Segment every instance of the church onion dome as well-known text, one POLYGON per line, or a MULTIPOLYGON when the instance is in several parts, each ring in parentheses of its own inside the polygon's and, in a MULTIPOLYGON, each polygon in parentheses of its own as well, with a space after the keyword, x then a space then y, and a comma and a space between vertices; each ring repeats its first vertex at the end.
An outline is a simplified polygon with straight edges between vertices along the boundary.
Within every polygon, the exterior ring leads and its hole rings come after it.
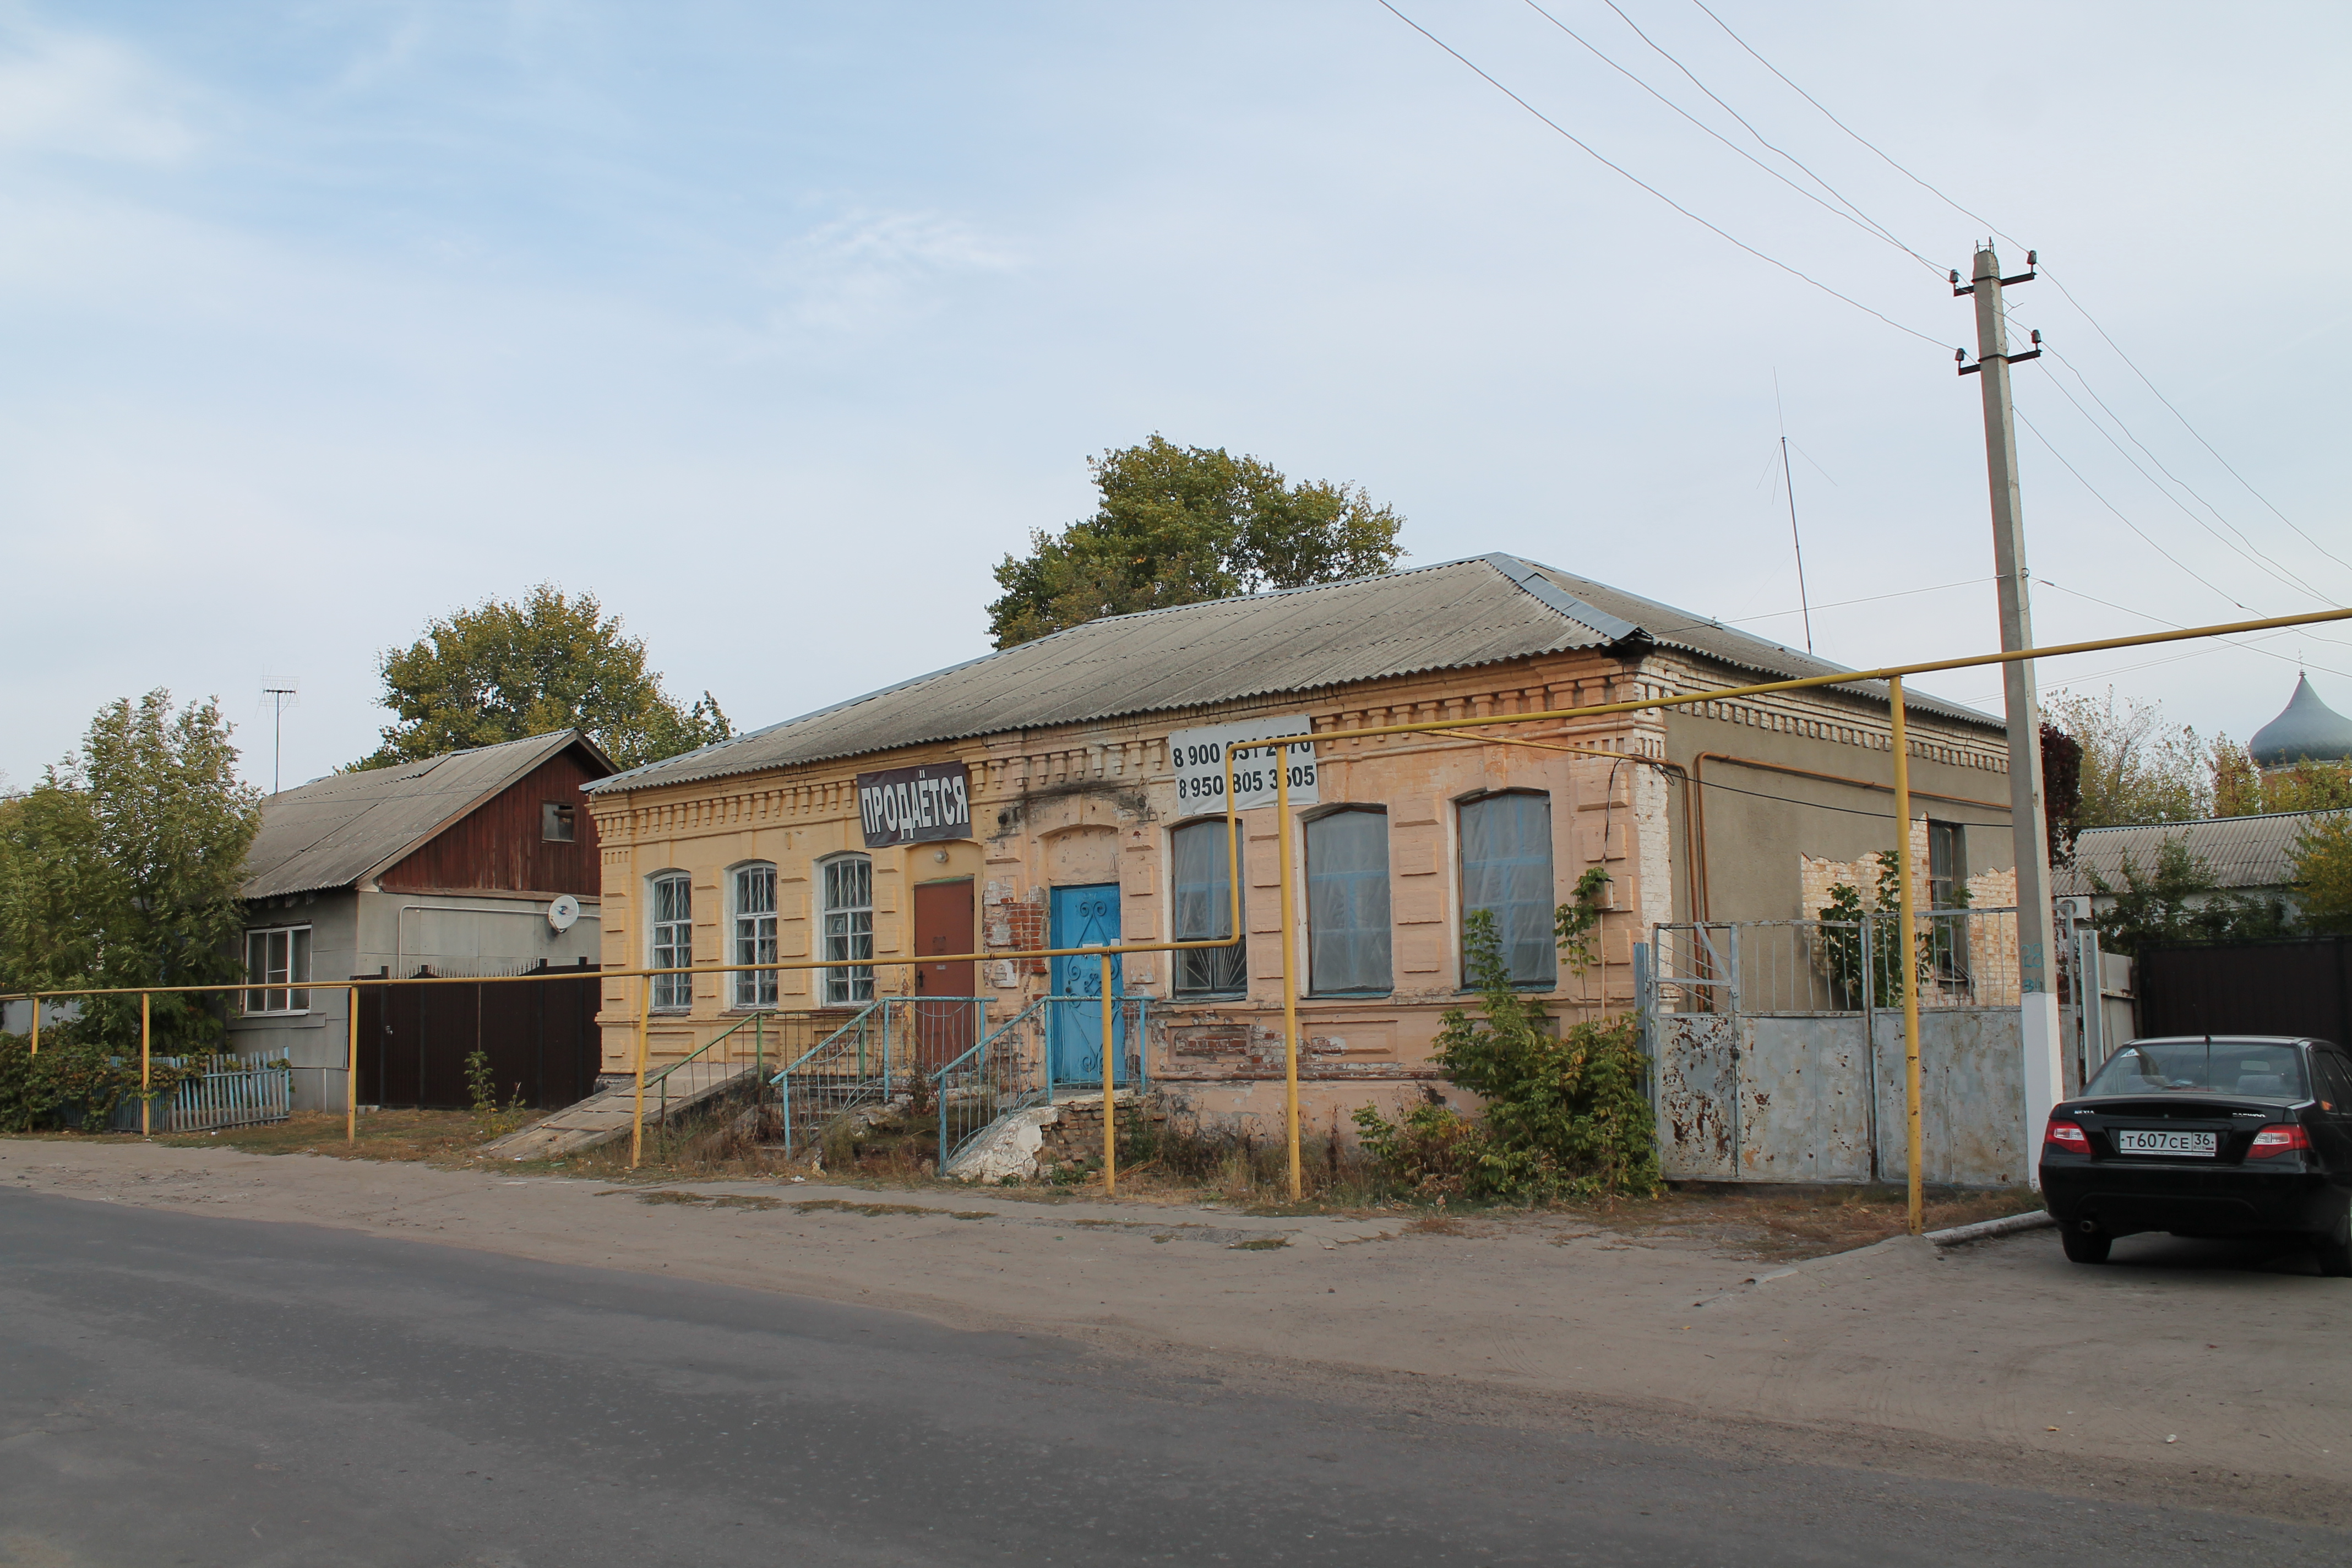
POLYGON ((2352 721, 2329 708, 2313 689, 2306 677, 2301 677, 2286 709, 2252 736, 2248 750, 2255 764, 2263 767, 2289 766, 2302 760, 2326 762, 2352 761, 2352 721))

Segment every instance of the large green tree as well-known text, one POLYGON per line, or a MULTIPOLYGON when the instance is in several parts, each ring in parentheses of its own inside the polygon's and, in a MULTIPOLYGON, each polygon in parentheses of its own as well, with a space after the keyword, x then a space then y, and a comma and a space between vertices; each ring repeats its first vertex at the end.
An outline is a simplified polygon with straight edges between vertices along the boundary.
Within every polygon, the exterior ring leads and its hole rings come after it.
POLYGON ((2339 811, 2318 818, 2300 834, 2293 851, 2296 889, 2301 898, 2305 921, 2318 931, 2352 932, 2352 813, 2339 811))
POLYGON ((404 649, 389 650, 380 658, 383 704, 400 721, 381 730, 382 745, 356 767, 379 767, 567 728, 580 728, 625 769, 671 756, 729 737, 730 724, 709 691, 688 708, 667 695, 640 640, 625 635, 619 616, 606 616, 593 594, 569 596, 551 584, 540 584, 517 604, 492 600, 431 623, 424 637, 404 649))
MULTIPOLYGON (((229 729, 212 700, 174 710, 169 693, 158 689, 136 701, 113 702, 95 716, 77 755, 49 768, 32 790, 0 805, 0 990, 225 984, 236 980, 245 858, 259 823, 259 792, 239 781, 229 729)), ((168 1047, 198 1047, 217 1042, 219 1005, 194 998, 159 996, 154 1004, 157 1037, 168 1047)), ((136 1008, 120 1002, 94 1005, 89 1026, 102 1034, 123 1035, 136 1008)))
POLYGON ((1156 434, 1144 443, 1088 459, 1100 499, 1096 513, 1054 534, 1035 531, 1027 556, 1005 556, 992 573, 1003 594, 988 608, 994 645, 1001 649, 1104 616, 1325 582, 1391 570, 1403 553, 1396 542, 1402 520, 1389 506, 1373 504, 1362 489, 1324 481, 1293 482, 1257 457, 1233 457, 1223 448, 1180 447, 1156 434))
POLYGON ((2190 726, 2169 723, 2159 706, 2117 697, 2111 688, 2104 695, 2060 694, 2045 700, 2045 712, 2053 725, 2079 746, 2079 809, 2071 827, 2081 828, 2194 820, 2212 815, 2214 779, 2209 747, 2190 726))

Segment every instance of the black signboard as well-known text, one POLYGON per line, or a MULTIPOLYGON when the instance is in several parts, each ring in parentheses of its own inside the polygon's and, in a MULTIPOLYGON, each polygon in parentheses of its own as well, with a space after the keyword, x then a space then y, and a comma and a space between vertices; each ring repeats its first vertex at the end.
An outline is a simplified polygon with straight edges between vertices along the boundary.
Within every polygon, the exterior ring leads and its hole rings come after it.
POLYGON ((856 774, 856 783, 866 844, 870 848, 929 840, 968 838, 972 837, 967 767, 960 763, 856 774))

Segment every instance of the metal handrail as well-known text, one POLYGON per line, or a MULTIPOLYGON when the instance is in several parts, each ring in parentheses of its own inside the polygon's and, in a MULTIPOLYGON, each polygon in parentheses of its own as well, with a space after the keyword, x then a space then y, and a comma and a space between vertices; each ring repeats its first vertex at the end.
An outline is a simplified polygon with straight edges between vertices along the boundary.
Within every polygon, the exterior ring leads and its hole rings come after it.
POLYGON ((764 1071, 764 1022, 780 1010, 764 1009, 751 1014, 696 1049, 648 1077, 646 1083, 659 1086, 660 1098, 657 1120, 667 1128, 667 1079, 671 1074, 705 1055, 747 1026, 755 1029, 755 1059, 751 1069, 756 1082, 764 1071))
MULTIPOLYGON (((1039 1016, 1054 997, 1039 997, 953 1060, 940 1067, 933 1078, 939 1087, 938 1100, 939 1134, 936 1170, 943 1175, 952 1160, 1010 1110, 1023 1108, 1018 1105, 999 1107, 998 1114, 971 1128, 950 1147, 948 1133, 949 1109, 948 1091, 950 1076, 979 1058, 984 1062, 987 1053, 1010 1033, 1039 1016)), ((1040 1090, 1026 1090, 1017 1100, 1040 1092, 1051 1099, 1051 1074, 1049 1066, 1043 1075, 1045 1080, 1040 1090)))
MULTIPOLYGON (((887 998, 877 998, 866 1004, 820 1043, 779 1070, 767 1081, 781 1091, 781 1124, 786 1157, 790 1159, 793 1152, 793 1126, 791 1076, 824 1053, 835 1048, 844 1037, 856 1030, 861 1037, 867 1019, 878 1010, 882 1010, 886 1037, 887 1021, 887 998)), ((887 1072, 887 1045, 884 1071, 887 1072)))
POLYGON ((801 1067, 831 1046, 850 1029, 862 1026, 866 1016, 881 1006, 886 999, 877 999, 861 1008, 831 1035, 772 1075, 768 1081, 772 1086, 783 1084, 786 1075, 801 1067))

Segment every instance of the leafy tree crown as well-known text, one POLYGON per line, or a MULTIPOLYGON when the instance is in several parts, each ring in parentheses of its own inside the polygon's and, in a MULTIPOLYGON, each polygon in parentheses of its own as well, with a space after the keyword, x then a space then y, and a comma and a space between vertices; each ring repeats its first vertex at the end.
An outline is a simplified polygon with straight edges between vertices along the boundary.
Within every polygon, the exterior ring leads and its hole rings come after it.
POLYGON ((1324 481, 1293 482, 1256 457, 1233 457, 1223 448, 1180 447, 1156 434, 1143 443, 1088 460, 1100 498, 1096 513, 1055 534, 1035 531, 1026 557, 1006 556, 992 572, 1002 595, 989 605, 991 634, 1001 649, 1100 617, 1331 581, 1391 570, 1402 554, 1396 540, 1402 521, 1388 505, 1374 505, 1362 489, 1324 481))
POLYGON ((431 623, 423 639, 382 656, 383 703, 400 721, 382 729, 380 748, 355 766, 381 767, 569 728, 581 729, 623 769, 656 761, 728 738, 732 728, 709 691, 688 708, 667 695, 640 640, 625 635, 619 616, 606 616, 593 594, 569 596, 551 584, 540 584, 518 603, 489 601, 431 623))

